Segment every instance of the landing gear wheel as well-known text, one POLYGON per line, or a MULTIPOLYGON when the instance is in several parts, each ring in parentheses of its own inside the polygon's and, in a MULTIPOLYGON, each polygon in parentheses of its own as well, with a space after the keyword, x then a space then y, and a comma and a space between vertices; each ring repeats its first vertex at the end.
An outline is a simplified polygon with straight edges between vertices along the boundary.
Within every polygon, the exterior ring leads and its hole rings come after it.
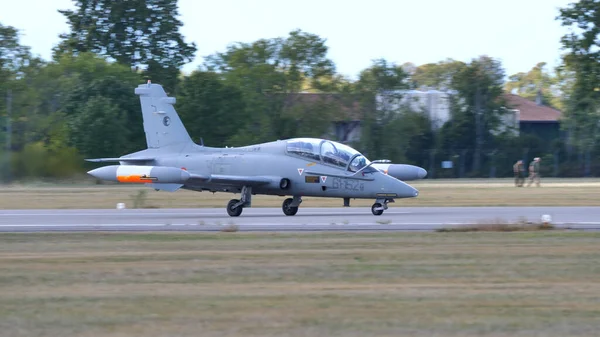
POLYGON ((234 217, 238 216, 242 213, 243 209, 242 205, 234 208, 234 206, 240 201, 236 199, 233 199, 229 201, 227 205, 227 211, 228 215, 234 217))
POLYGON ((282 209, 284 214, 288 216, 292 216, 296 214, 298 210, 299 207, 297 205, 296 207, 290 206, 293 200, 292 198, 288 198, 286 199, 285 199, 282 205, 282 209))
POLYGON ((379 203, 374 203, 371 208, 373 215, 378 216, 382 214, 383 214, 383 205, 379 203))

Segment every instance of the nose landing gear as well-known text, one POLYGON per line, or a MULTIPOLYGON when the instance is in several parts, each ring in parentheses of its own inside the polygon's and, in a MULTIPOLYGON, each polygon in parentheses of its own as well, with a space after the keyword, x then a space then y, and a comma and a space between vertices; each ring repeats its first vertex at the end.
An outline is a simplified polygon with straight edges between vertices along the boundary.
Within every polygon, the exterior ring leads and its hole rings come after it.
POLYGON ((378 216, 383 214, 384 210, 388 210, 388 205, 386 205, 390 202, 394 202, 394 200, 392 199, 376 199, 376 202, 372 205, 371 210, 373 215, 378 216))

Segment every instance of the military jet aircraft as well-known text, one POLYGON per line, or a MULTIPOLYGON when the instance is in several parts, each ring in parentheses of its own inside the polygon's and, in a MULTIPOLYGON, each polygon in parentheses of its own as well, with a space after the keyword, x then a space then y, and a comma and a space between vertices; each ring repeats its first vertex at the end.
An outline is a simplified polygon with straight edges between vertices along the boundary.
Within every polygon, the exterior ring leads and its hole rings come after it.
POLYGON ((374 215, 381 215, 396 198, 409 198, 418 196, 418 190, 398 179, 410 180, 423 178, 427 173, 424 169, 409 165, 394 166, 387 161, 370 161, 352 147, 330 140, 313 138, 294 138, 241 147, 214 148, 194 143, 186 130, 174 108, 175 98, 167 96, 162 86, 148 82, 138 86, 134 91, 140 98, 147 149, 115 158, 85 159, 92 162, 117 162, 121 164, 101 167, 87 172, 98 179, 128 183, 142 183, 154 189, 173 192, 181 188, 196 191, 240 193, 240 199, 231 199, 225 208, 230 216, 239 216, 245 207, 251 207, 252 195, 267 195, 292 196, 282 202, 283 213, 288 216, 296 215, 303 196, 341 198, 361 198, 376 199, 371 209, 374 215), (383 165, 378 170, 374 164, 383 165))

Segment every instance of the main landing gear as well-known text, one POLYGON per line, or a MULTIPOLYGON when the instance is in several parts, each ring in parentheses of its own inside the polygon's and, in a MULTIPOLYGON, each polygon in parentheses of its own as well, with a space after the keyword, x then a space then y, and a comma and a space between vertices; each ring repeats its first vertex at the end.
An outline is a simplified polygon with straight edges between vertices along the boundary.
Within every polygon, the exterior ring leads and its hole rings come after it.
POLYGON ((244 207, 251 207, 252 187, 244 186, 241 192, 241 196, 240 200, 236 199, 233 199, 228 202, 226 209, 229 216, 235 217, 240 216, 242 212, 244 207))
MULTIPOLYGON (((226 209, 229 216, 236 217, 241 215, 244 207, 251 207, 252 187, 244 186, 241 191, 241 196, 240 200, 236 199, 233 199, 228 202, 226 209)), ((292 216, 298 213, 299 206, 302 202, 301 196, 293 196, 295 197, 285 199, 282 204, 282 211, 287 216, 292 216)), ((384 199, 377 199, 371 208, 372 214, 376 216, 382 215, 384 211, 388 209, 388 203, 394 202, 394 199, 382 198, 384 199)))
MULTIPOLYGON (((240 200, 236 199, 233 199, 228 202, 226 209, 229 216, 236 217, 240 215, 245 207, 251 207, 252 187, 244 186, 241 191, 241 196, 240 200)), ((301 196, 294 196, 293 198, 289 198, 285 199, 282 205, 282 209, 284 214, 288 216, 294 216, 298 211, 299 206, 302 201, 301 196)))
POLYGON ((378 216, 382 214, 383 214, 384 210, 388 210, 388 203, 391 202, 393 203, 395 201, 392 199, 376 199, 376 202, 372 205, 371 210, 373 214, 373 215, 378 216))
POLYGON ((302 201, 301 197, 297 196, 292 197, 294 198, 289 198, 285 199, 282 205, 282 209, 284 214, 287 216, 292 216, 296 214, 298 210, 299 206, 302 201))

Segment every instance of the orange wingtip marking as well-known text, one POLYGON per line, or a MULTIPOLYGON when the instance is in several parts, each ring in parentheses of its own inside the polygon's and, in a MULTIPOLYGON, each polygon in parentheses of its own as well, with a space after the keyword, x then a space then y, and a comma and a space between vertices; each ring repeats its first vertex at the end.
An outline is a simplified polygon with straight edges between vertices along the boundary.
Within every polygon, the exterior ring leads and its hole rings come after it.
POLYGON ((154 182, 155 178, 138 175, 130 175, 128 176, 117 176, 117 180, 120 182, 127 183, 149 183, 154 182))

